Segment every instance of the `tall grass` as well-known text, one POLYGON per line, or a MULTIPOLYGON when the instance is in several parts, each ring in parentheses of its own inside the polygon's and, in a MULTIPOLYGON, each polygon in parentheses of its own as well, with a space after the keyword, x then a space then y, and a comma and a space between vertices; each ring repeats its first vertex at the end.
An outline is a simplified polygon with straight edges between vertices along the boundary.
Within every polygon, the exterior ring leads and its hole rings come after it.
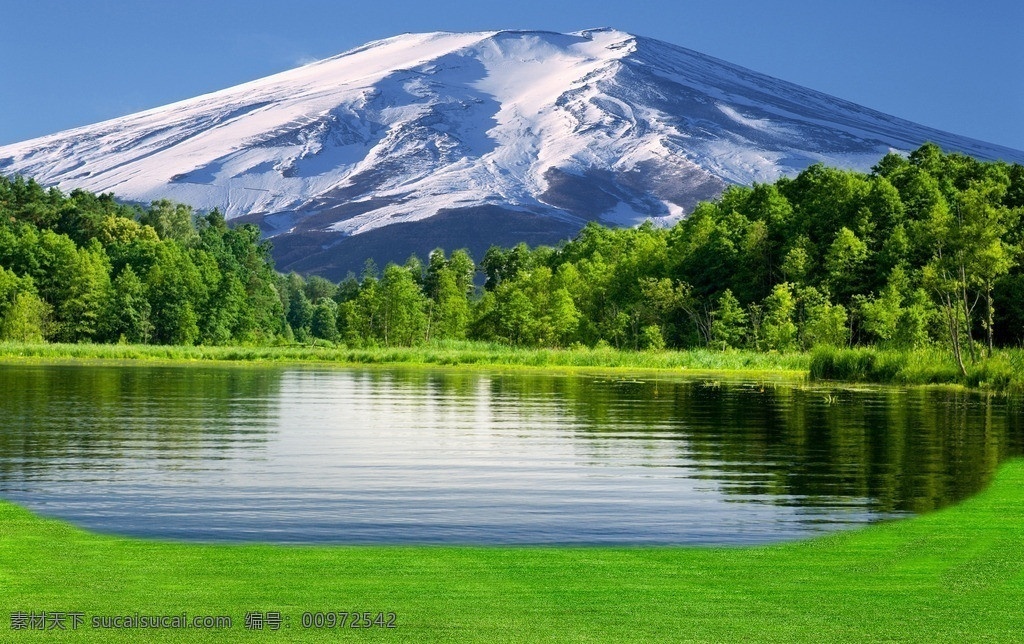
POLYGON ((812 353, 809 367, 811 380, 833 380, 907 385, 952 384, 1002 391, 1024 391, 1024 351, 1017 349, 1004 349, 996 351, 992 356, 967 365, 967 376, 962 374, 949 351, 933 348, 905 351, 870 348, 842 349, 832 348, 819 348, 812 353))
POLYGON ((418 365, 589 369, 614 369, 743 372, 780 372, 809 373, 811 379, 905 385, 950 384, 1002 391, 1024 391, 1024 349, 1001 349, 989 358, 968 365, 968 376, 962 376, 950 353, 939 348, 903 351, 868 348, 843 349, 822 347, 810 353, 766 353, 738 350, 626 351, 609 348, 524 348, 495 343, 467 341, 440 341, 421 346, 360 348, 303 345, 281 346, 187 346, 19 343, 0 343, 0 360, 117 360, 186 362, 209 361, 232 361, 258 363, 330 363, 342 365, 418 365))
POLYGON ((440 341, 423 346, 362 348, 315 346, 166 346, 140 345, 0 343, 0 358, 31 360, 92 359, 124 360, 285 362, 305 362, 351 364, 469 365, 488 366, 658 369, 716 371, 783 371, 806 372, 810 362, 809 354, 795 353, 785 354, 744 351, 718 351, 702 349, 687 351, 624 351, 611 348, 587 348, 553 349, 513 347, 501 344, 469 341, 440 341))

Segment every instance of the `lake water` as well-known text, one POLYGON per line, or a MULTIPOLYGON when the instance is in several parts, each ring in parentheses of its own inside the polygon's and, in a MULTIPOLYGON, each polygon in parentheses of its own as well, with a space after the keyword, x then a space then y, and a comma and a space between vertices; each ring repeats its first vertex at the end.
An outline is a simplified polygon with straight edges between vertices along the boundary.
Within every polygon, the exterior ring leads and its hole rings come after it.
POLYGON ((346 369, 203 366, 6 366, 0 366, 0 497, 101 532, 184 540, 335 543, 570 544, 742 544, 791 539, 943 507, 983 489, 1001 460, 1023 452, 1020 400, 945 390, 843 389, 807 385, 657 377, 626 378, 444 370, 346 369))

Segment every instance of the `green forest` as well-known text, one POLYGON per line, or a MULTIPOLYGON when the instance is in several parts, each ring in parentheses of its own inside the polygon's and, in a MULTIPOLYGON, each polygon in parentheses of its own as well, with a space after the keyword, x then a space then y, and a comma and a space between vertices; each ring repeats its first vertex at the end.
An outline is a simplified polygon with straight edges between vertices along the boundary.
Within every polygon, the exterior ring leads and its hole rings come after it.
POLYGON ((980 161, 927 144, 906 156, 889 153, 868 174, 814 165, 796 176, 768 184, 729 187, 719 200, 700 204, 689 217, 672 227, 610 228, 591 222, 575 238, 556 247, 491 248, 478 262, 463 250, 437 249, 428 256, 380 268, 369 262, 362 274, 334 283, 317 276, 275 273, 268 244, 253 225, 228 226, 220 212, 196 213, 187 205, 159 201, 145 207, 118 202, 113 195, 43 188, 29 178, 0 178, 0 340, 193 345, 322 343, 359 347, 420 345, 443 339, 470 339, 533 347, 609 346, 623 349, 704 348, 788 352, 824 346, 872 346, 904 350, 937 345, 948 348, 961 368, 1001 346, 1021 346, 1024 333, 1024 165, 980 161))

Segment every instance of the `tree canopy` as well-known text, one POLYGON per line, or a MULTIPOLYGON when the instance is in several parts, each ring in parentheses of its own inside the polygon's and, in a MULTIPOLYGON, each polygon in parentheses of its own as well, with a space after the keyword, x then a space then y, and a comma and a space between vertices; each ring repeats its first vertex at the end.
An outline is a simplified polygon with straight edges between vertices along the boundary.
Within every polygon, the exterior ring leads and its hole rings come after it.
POLYGON ((110 196, 43 188, 30 180, 0 178, 0 339, 206 344, 326 341, 358 346, 413 345, 441 339, 476 339, 528 346, 608 345, 632 350, 705 346, 776 351, 805 350, 822 345, 949 346, 962 364, 997 346, 1024 343, 1024 167, 981 161, 927 144, 906 157, 889 153, 867 174, 817 165, 771 184, 730 187, 718 200, 699 204, 691 215, 672 227, 609 228, 593 222, 559 247, 492 247, 477 265, 465 250, 444 249, 380 270, 370 262, 362 276, 351 275, 337 284, 318 276, 274 273, 268 247, 253 225, 228 226, 217 211, 199 215, 184 205, 161 201, 146 207, 123 205, 110 196))

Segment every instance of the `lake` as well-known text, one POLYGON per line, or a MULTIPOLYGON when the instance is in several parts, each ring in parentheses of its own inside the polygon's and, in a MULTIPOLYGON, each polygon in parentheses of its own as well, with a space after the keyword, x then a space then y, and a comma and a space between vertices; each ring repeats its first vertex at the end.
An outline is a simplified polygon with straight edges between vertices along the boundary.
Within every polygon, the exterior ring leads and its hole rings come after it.
POLYGON ((945 389, 841 388, 788 381, 764 382, 642 375, 633 377, 423 369, 218 366, 2 365, 0 373, 0 497, 99 532, 196 541, 392 544, 751 544, 793 539, 941 508, 982 490, 1003 458, 1023 453, 1021 400, 945 389))

